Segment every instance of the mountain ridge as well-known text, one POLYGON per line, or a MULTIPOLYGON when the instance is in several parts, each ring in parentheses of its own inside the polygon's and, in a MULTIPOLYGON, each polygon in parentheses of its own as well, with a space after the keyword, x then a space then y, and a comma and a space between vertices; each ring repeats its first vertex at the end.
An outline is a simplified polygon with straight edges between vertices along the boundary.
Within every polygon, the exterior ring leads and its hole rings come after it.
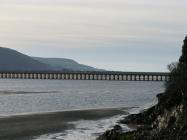
POLYGON ((76 61, 72 59, 64 58, 54 58, 46 57, 48 58, 38 57, 32 57, 32 58, 41 62, 45 64, 47 64, 58 69, 62 69, 63 68, 68 70, 77 71, 103 71, 103 70, 92 67, 87 65, 81 64, 76 61))
POLYGON ((9 48, 1 47, 0 48, 0 71, 32 71, 30 70, 35 71, 50 70, 54 69, 49 66, 38 61, 34 60, 30 57, 15 50, 9 48))
POLYGON ((0 47, 0 71, 97 71, 101 70, 90 66, 80 64, 74 60, 65 58, 51 58, 33 57, 29 56, 12 49, 3 47, 0 47))

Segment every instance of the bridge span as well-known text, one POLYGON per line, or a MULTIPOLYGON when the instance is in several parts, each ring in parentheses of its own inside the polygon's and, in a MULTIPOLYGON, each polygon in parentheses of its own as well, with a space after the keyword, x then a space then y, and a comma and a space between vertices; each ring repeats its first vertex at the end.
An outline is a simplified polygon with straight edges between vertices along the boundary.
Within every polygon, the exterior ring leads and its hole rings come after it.
POLYGON ((47 79, 66 80, 98 80, 125 81, 168 81, 172 79, 172 78, 169 73, 153 72, 125 72, 107 71, 99 71, 89 72, 91 71, 85 72, 79 72, 71 71, 73 72, 67 71, 69 72, 0 72, 0 78, 3 79, 47 79))

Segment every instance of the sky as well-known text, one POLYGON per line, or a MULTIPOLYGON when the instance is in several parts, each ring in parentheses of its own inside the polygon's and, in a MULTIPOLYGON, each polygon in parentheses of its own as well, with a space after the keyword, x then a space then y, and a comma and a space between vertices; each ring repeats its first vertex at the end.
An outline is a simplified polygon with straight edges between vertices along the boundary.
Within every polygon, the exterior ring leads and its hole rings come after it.
POLYGON ((146 71, 163 72, 167 71, 167 65, 178 60, 181 54, 181 50, 182 42, 187 33, 187 0, 0 0, 0 46, 11 48, 31 56, 52 57, 68 58, 73 59, 81 63, 104 69, 118 71, 146 71))

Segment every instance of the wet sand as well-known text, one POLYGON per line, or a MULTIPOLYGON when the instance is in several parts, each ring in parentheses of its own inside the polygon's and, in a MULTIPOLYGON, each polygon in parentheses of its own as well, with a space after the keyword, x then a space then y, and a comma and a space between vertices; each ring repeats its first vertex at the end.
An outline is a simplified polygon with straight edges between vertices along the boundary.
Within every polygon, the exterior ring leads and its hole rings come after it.
POLYGON ((73 125, 68 123, 68 122, 82 120, 95 120, 110 117, 121 114, 126 114, 128 113, 124 111, 125 109, 123 108, 119 109, 112 108, 108 109, 97 109, 85 110, 67 111, 59 112, 47 113, 39 114, 25 115, 15 116, 0 118, 0 140, 28 140, 34 136, 50 133, 56 132, 60 132, 69 128, 73 128, 74 126, 73 125))

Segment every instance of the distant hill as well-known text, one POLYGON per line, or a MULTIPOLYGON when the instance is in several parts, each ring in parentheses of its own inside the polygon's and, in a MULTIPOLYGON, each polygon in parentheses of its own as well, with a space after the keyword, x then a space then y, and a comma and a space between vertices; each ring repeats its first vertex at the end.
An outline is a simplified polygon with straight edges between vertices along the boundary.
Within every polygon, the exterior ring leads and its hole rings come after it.
POLYGON ((38 57, 34 57, 32 58, 43 63, 51 66, 57 69, 65 69, 73 71, 99 71, 102 69, 97 69, 93 67, 81 64, 80 64, 77 62, 71 59, 61 58, 44 58, 38 57))
POLYGON ((81 64, 75 61, 70 59, 58 58, 49 58, 31 57, 14 50, 8 48, 0 47, 0 71, 98 71, 100 70, 89 66, 88 66, 81 64))
POLYGON ((0 47, 0 71, 38 71, 53 70, 53 68, 48 65, 45 64, 33 59, 32 58, 17 51, 7 48, 0 47))

